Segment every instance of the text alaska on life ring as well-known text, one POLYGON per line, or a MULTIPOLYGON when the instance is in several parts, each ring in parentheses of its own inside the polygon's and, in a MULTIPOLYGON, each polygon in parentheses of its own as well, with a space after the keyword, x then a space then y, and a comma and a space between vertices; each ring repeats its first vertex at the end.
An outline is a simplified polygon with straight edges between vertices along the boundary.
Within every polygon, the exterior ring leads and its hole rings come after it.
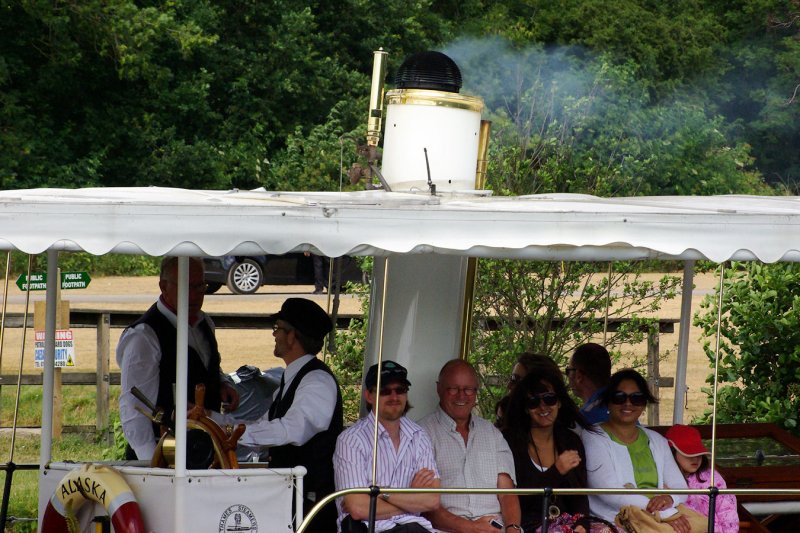
POLYGON ((74 513, 89 500, 104 505, 111 519, 115 533, 146 533, 140 508, 132 491, 121 475, 111 467, 103 465, 85 464, 81 468, 73 470, 65 476, 56 488, 46 508, 40 529, 40 533, 63 533, 70 530, 68 523, 74 519, 74 513))

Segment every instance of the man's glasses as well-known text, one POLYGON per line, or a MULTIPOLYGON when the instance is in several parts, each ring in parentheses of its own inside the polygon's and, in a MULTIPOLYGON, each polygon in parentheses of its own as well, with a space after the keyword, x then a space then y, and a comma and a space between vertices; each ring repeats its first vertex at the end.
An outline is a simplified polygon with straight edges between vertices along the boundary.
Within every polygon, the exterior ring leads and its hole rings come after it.
POLYGON ((527 409, 535 409, 539 407, 542 402, 547 406, 554 406, 558 401, 558 397, 555 393, 549 392, 527 397, 527 409))
POLYGON ((446 392, 451 396, 455 396, 461 393, 467 396, 471 397, 476 395, 478 389, 475 387, 458 387, 452 386, 454 387, 445 387, 446 392))
POLYGON ((399 395, 404 395, 408 393, 409 388, 406 384, 394 387, 382 387, 379 392, 380 396, 388 396, 393 393, 399 395))
POLYGON ((626 401, 630 401, 631 404, 635 406, 642 406, 646 405, 648 401, 646 396, 643 392, 626 393, 622 391, 615 391, 611 398, 611 403, 618 405, 623 405, 626 401))
POLYGON ((287 333, 293 329, 288 327, 277 325, 279 324, 274 324, 271 331, 275 332, 279 331, 283 331, 287 333))

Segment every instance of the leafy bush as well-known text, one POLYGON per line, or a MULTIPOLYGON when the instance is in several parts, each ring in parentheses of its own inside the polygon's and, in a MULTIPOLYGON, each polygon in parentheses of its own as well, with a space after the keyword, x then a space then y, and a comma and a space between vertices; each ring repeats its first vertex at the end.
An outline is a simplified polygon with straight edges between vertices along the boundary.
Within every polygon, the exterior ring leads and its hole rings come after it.
MULTIPOLYGON (((335 346, 328 347, 333 357, 326 360, 340 383, 343 400, 345 424, 352 423, 358 419, 361 400, 361 386, 368 325, 370 284, 361 284, 347 283, 344 288, 346 292, 353 295, 359 300, 363 317, 352 321, 347 330, 337 332, 335 346)), ((356 257, 361 270, 371 277, 373 261, 373 257, 356 257)))
MULTIPOLYGON (((563 365, 575 347, 603 334, 606 307, 611 319, 624 319, 617 330, 609 331, 605 344, 614 357, 619 358, 622 344, 635 344, 644 340, 648 325, 655 319, 642 317, 659 310, 661 303, 675 297, 680 281, 679 277, 666 275, 655 281, 641 279, 639 263, 615 263, 609 278, 607 263, 551 262, 480 260, 476 290, 470 359, 485 379, 492 375, 509 376, 517 355, 526 350, 549 356, 559 365, 563 365)), ((490 413, 495 403, 505 391, 505 387, 483 387, 480 402, 483 413, 490 413)))
MULTIPOLYGON (((800 408, 800 265, 789 263, 766 265, 754 262, 732 264, 725 272, 723 283, 722 313, 720 322, 719 383, 717 406, 718 422, 772 422, 797 433, 800 408)), ((695 316, 695 324, 701 327, 707 340, 703 347, 713 369, 719 297, 718 288, 713 295, 707 296, 700 306, 707 311, 695 316)), ((700 420, 707 423, 710 419, 711 412, 709 408, 700 420)), ((712 392, 711 388, 706 388, 710 405, 712 392)), ((713 384, 713 374, 706 381, 713 384)))

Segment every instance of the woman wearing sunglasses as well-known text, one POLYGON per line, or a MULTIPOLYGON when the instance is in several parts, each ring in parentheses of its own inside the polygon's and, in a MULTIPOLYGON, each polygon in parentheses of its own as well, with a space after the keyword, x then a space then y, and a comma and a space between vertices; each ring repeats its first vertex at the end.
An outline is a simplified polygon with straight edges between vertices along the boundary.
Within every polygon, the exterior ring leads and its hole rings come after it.
MULTIPOLYGON (((585 488, 587 479, 584 449, 580 439, 571 429, 577 425, 585 429, 591 429, 569 396, 559 369, 554 364, 552 369, 543 366, 534 369, 521 380, 513 390, 504 422, 503 433, 513 453, 518 488, 585 488)), ((543 498, 539 496, 520 496, 523 530, 534 533, 541 524, 543 498)), ((551 514, 574 513, 588 514, 589 508, 587 496, 559 496, 550 499, 551 514)))
MULTIPOLYGON (((609 409, 609 421, 599 424, 600 432, 584 432, 581 436, 588 457, 586 466, 589 486, 593 488, 686 488, 686 481, 676 463, 666 439, 659 434, 637 424, 648 402, 656 402, 643 376, 633 369, 624 369, 613 374, 602 399, 609 409)), ((659 510, 661 517, 668 518, 678 513, 676 507, 685 501, 686 495, 658 495, 651 498, 637 494, 607 494, 588 497, 592 513, 611 522, 623 507, 632 505, 652 513, 659 510)), ((689 533, 690 526, 686 518, 681 516, 668 523, 679 533, 689 533)))
POLYGON ((529 373, 542 369, 546 371, 552 370, 557 373, 560 371, 557 364, 548 356, 531 352, 523 352, 518 356, 507 384, 507 393, 497 403, 495 407, 496 421, 495 426, 502 430, 503 426, 503 416, 508 407, 512 393, 517 384, 529 373))

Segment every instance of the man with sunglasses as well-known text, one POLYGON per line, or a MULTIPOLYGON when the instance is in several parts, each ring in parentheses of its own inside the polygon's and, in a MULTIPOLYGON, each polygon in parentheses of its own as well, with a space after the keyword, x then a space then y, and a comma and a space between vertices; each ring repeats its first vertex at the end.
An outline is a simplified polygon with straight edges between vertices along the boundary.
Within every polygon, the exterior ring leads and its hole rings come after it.
MULTIPOLYGON (((410 407, 407 396, 410 385, 405 368, 393 361, 386 360, 380 366, 380 384, 378 384, 378 364, 370 367, 364 381, 363 394, 369 413, 339 435, 333 460, 337 490, 375 486, 383 488, 436 488, 440 486, 431 442, 425 430, 405 416, 410 407), (376 476, 373 480, 373 454, 376 416, 378 421, 376 476)), ((376 502, 375 531, 397 533, 432 533, 434 526, 420 514, 439 507, 439 495, 431 493, 395 494, 381 492, 376 502)), ((369 518, 370 494, 350 494, 336 500, 339 513, 339 531, 346 533, 366 532, 369 518)))
MULTIPOLYGON (((478 375, 467 361, 456 359, 447 362, 440 371, 437 383, 437 392, 440 401, 437 409, 419 422, 432 439, 436 459, 444 487, 513 489, 515 485, 514 461, 510 448, 500 431, 490 422, 471 412, 477 402, 478 375)), ((463 495, 442 495, 440 508, 425 514, 439 531, 458 533, 498 533, 498 525, 505 524, 504 528, 513 533, 520 523, 520 511, 519 500, 516 495, 492 495, 467 494, 463 495)))
MULTIPOLYGON (((177 323, 177 285, 178 257, 171 256, 162 259, 159 282, 160 298, 146 313, 124 331, 117 346, 116 357, 121 373, 120 417, 127 442, 126 459, 137 459, 149 461, 152 457, 161 433, 161 429, 136 408, 144 406, 134 397, 131 391, 134 386, 153 404, 165 409, 165 420, 170 420, 175 406, 174 389, 176 381, 177 323)), ((202 312, 205 290, 203 262, 197 258, 189 258, 188 331, 188 402, 195 402, 195 385, 205 384, 205 409, 219 411, 222 405, 232 412, 238 405, 238 393, 225 380, 220 368, 220 357, 212 320, 202 312)))
POLYGON ((571 390, 585 402, 579 410, 589 423, 593 424, 605 422, 609 419, 608 407, 601 401, 611 375, 611 360, 609 352, 601 345, 594 343, 586 343, 576 348, 565 371, 571 390))
MULTIPOLYGON (((289 298, 283 304, 279 312, 269 317, 274 323, 272 334, 275 342, 274 355, 284 360, 286 367, 273 402, 266 414, 254 422, 246 422, 246 430, 239 444, 253 447, 270 446, 269 466, 275 468, 303 466, 308 470, 303 482, 304 508, 305 514, 320 500, 335 490, 332 461, 336 440, 343 427, 343 412, 341 392, 337 381, 329 367, 315 356, 322 350, 325 338, 333 327, 330 317, 317 303, 303 298, 289 298)), ((315 517, 306 531, 318 533, 336 532, 336 509, 329 504, 315 517)), ((223 424, 234 424, 238 422, 234 417, 212 417, 223 424)))

